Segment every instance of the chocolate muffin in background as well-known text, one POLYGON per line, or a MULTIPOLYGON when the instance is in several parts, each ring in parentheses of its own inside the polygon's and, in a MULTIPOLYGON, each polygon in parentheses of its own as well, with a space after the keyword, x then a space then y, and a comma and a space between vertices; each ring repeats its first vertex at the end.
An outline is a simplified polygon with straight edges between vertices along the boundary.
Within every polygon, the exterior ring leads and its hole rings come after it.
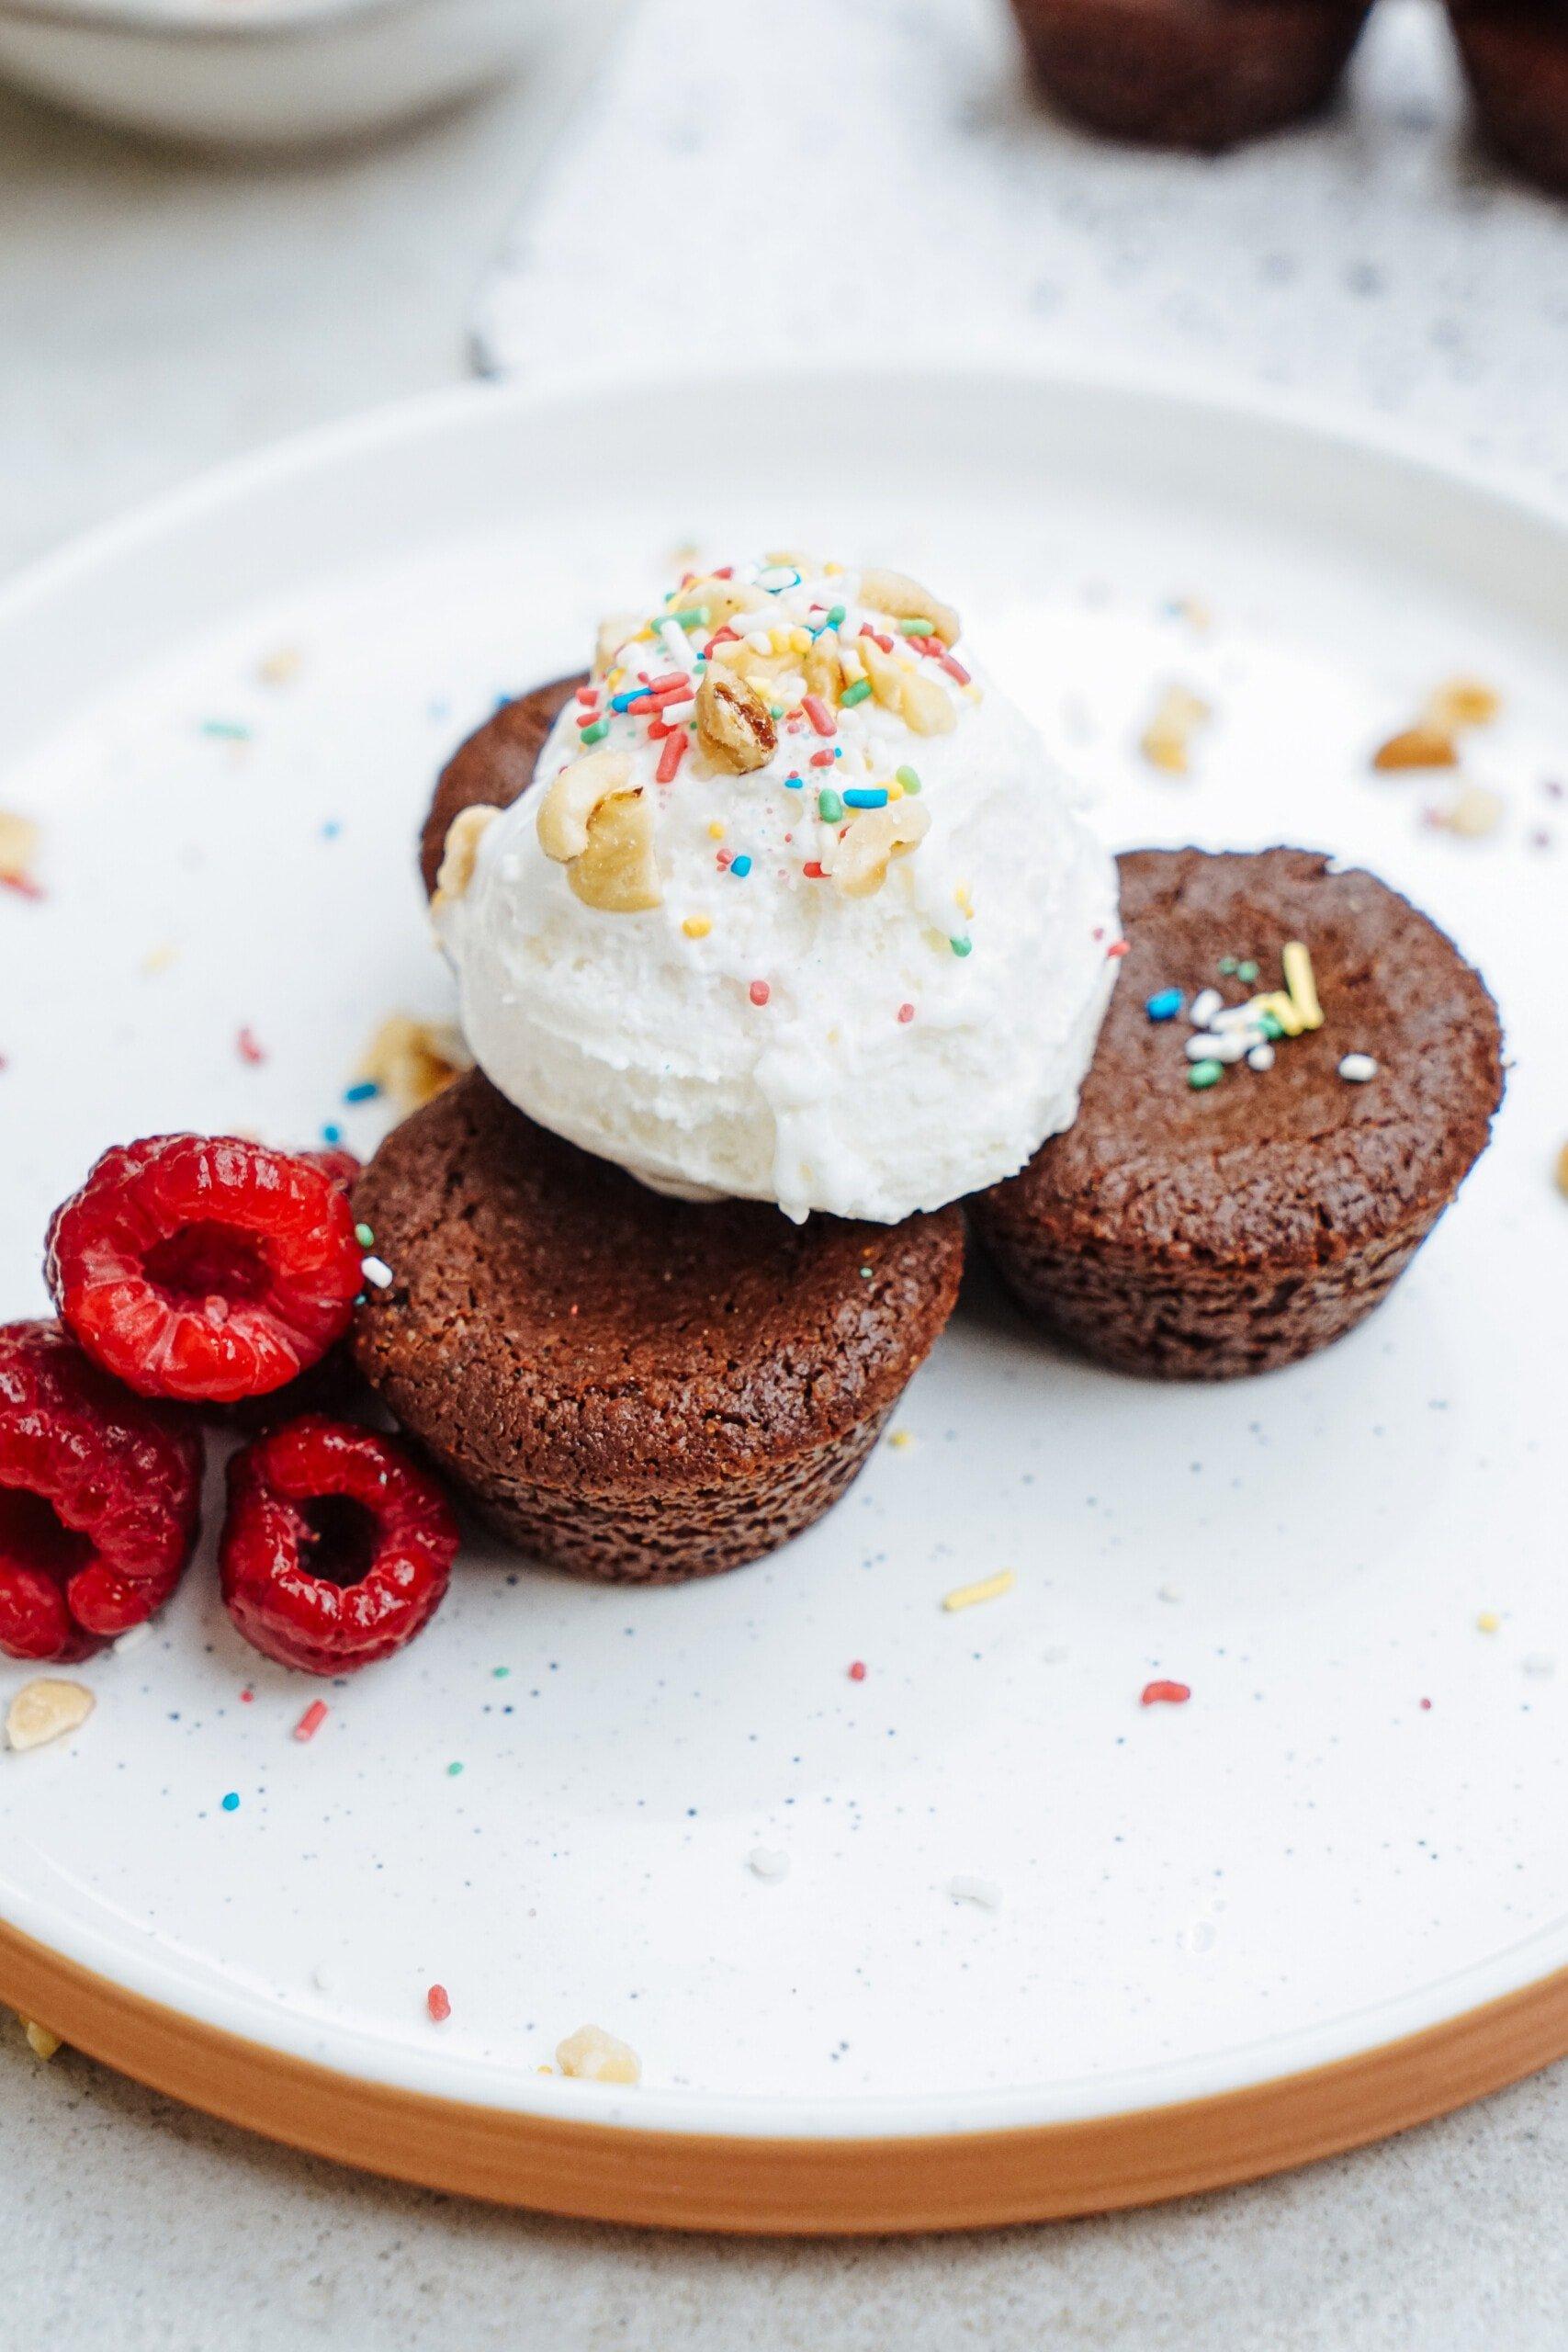
POLYGON ((478 804, 509 807, 531 784, 537 761, 557 717, 587 676, 581 673, 536 687, 503 704, 461 744, 441 773, 420 841, 420 867, 427 896, 434 894, 448 829, 464 808, 478 804))
POLYGON ((1483 134, 1501 155, 1549 191, 1568 195, 1568 0, 1449 0, 1449 11, 1483 134))
POLYGON ((1166 1378, 1220 1378, 1266 1370, 1305 1356, 1349 1330, 1383 1297, 1431 1230, 1485 1145, 1503 1087, 1498 1013, 1483 980, 1435 925, 1382 881, 1304 850, 1278 848, 1252 854, 1140 850, 1118 860, 1127 955, 1072 1128, 1046 1142, 1023 1171, 968 1203, 974 1224, 1010 1289, 1050 1331, 1120 1369, 1166 1378), (1275 1007, 1247 1017, 1272 1034, 1249 1046, 1259 1065, 1190 1057, 1192 1006, 1207 992, 1202 1025, 1213 1031, 1216 1012, 1274 996, 1275 1007), (1309 951, 1305 1022, 1298 945, 1309 951))
POLYGON ((1011 0, 1037 85, 1063 111, 1089 128, 1123 140, 1213 153, 1288 125, 1323 107, 1333 96, 1368 13, 1371 0, 1011 0))
POLYGON ((666 1199, 529 1121, 474 1071, 393 1131, 359 1181, 353 1199, 394 1280, 359 1308, 353 1341, 359 1370, 404 1429, 483 1518, 539 1561, 608 1581, 671 1582, 732 1568, 782 1544, 829 1510, 860 1471, 904 1387, 942 1331, 956 1298, 963 1261, 964 1221, 956 1206, 886 1227, 817 1216, 796 1227, 771 1205, 737 1202, 694 1204, 666 1199))

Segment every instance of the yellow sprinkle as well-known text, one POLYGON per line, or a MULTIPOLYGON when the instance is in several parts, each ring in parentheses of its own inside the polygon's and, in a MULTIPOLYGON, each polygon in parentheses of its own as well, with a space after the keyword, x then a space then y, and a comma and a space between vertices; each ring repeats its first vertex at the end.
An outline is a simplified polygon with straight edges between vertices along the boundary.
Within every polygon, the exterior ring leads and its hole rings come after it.
POLYGON ((835 577, 841 575, 844 568, 841 563, 829 561, 824 563, 823 571, 825 576, 835 577))
POLYGON ((160 974, 170 967, 176 959, 177 950, 173 944, 164 944, 151 950, 143 956, 141 967, 143 974, 151 977, 160 974))
POLYGON ((943 1596, 942 1605, 944 1611, 953 1612, 1001 1597, 1012 1589, 1016 1580, 1014 1572, 1010 1569, 1005 1569, 989 1577, 969 1585, 953 1589, 943 1596))
POLYGON ((725 837, 727 831, 726 822, 721 820, 716 819, 709 821, 708 830, 709 838, 719 842, 725 837))
POLYGON ((35 2057, 46 2062, 51 2059, 62 2046, 60 2039, 38 2022, 23 2019, 24 2033, 35 2057))
POLYGON ((1500 1619, 1497 1613, 1488 1609, 1480 1612, 1475 1620, 1477 1630, 1484 1634, 1495 1634, 1499 1629, 1500 1619))
POLYGON ((965 917, 972 917, 974 911, 969 885, 965 882, 962 882, 956 888, 953 894, 955 902, 965 917))
POLYGON ((895 777, 887 782, 886 787, 890 801, 897 801, 904 797, 904 786, 895 777))
POLYGON ((1311 956, 1304 944, 1293 941, 1286 944, 1282 949, 1281 960, 1288 990, 1303 1027, 1309 1031, 1322 1027, 1324 1017, 1318 999, 1311 956))
POLYGON ((1302 1034, 1304 1025, 1300 1010, 1291 995, 1283 991, 1276 991, 1256 1000, 1258 1009, 1274 1016, 1288 1037, 1295 1037, 1302 1034))
POLYGON ((788 649, 792 653, 803 654, 809 651, 813 641, 809 631, 797 625, 788 630, 788 649))
POLYGON ((263 659, 257 665, 257 675, 262 683, 270 686, 281 686, 291 683, 299 674, 303 663, 303 655, 296 646, 285 646, 277 649, 263 659))
POLYGON ((695 915, 685 918, 682 926, 686 936, 694 940, 707 936, 712 928, 711 920, 705 916, 695 915))
POLYGON ((890 1448, 902 1452, 909 1450, 913 1446, 914 1439, 912 1430, 901 1427, 892 1431, 888 1436, 887 1443, 890 1448))

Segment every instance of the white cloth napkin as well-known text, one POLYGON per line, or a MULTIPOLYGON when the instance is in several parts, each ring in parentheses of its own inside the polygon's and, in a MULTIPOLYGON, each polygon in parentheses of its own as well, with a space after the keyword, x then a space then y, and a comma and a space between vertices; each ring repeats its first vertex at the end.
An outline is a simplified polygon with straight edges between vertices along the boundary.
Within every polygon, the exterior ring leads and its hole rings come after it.
POLYGON ((1472 149, 1445 26, 1431 0, 1382 0, 1356 62, 1352 102, 1329 119, 1216 161, 1136 153, 1075 134, 1031 97, 1003 0, 645 0, 618 35, 478 300, 474 341, 480 368, 543 381, 564 368, 726 365, 778 359, 1108 356, 1164 375, 1278 388, 1405 420, 1419 432, 1530 473, 1568 500, 1568 209, 1510 182, 1472 149))

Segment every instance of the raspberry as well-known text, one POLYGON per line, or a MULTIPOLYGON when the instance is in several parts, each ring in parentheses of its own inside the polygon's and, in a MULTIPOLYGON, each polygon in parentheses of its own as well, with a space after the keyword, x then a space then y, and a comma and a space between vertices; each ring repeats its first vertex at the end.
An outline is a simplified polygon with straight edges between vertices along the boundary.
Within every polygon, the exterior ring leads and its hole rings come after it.
POLYGON ((81 1190, 56 1211, 49 1231, 47 1273, 62 1317, 88 1354, 141 1395, 222 1403, 270 1393, 315 1363, 347 1329, 360 1282, 361 1254, 339 1170, 237 1138, 173 1135, 115 1148, 101 1157, 81 1190))
POLYGON ((362 1171, 361 1162, 354 1153, 340 1146, 323 1146, 299 1152, 294 1156, 319 1169, 344 1191, 349 1190, 362 1171))
POLYGON ((131 1396, 108 1379, 51 1320, 0 1326, 0 1649, 16 1657, 62 1662, 79 1659, 152 1615, 173 1592, 193 1550, 198 1526, 202 1463, 200 1434, 166 1410, 131 1396))
POLYGON ((389 1441, 355 1425, 308 1416, 260 1437, 235 1455, 229 1465, 229 1505, 220 1549, 222 1596, 237 1628, 253 1645, 279 1663, 322 1675, 344 1674, 391 1655, 423 1629, 444 1596, 459 1539, 455 1518, 438 1485, 389 1441))

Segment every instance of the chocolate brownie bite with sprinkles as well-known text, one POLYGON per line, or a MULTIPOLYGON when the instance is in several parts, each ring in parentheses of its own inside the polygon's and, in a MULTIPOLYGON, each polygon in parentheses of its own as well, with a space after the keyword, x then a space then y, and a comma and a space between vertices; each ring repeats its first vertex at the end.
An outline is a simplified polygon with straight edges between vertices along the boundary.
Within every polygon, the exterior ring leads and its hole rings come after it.
POLYGON ((1134 851, 1118 860, 1127 955, 1071 1129, 1047 1141, 1024 1170, 971 1201, 972 1220, 1010 1289, 1049 1332, 1123 1370, 1166 1378, 1219 1378, 1270 1369, 1304 1356, 1345 1334, 1384 1297, 1441 1216, 1486 1144, 1504 1086, 1498 1012, 1482 978, 1428 919, 1373 876, 1299 848, 1214 854, 1192 849, 1134 851))
POLYGON ((963 1263, 963 1220, 955 1207, 884 1226, 818 1215, 796 1226, 767 1204, 694 1204, 662 1197, 525 1118, 477 1071, 463 1078, 389 1135, 355 1189, 355 1206, 391 1278, 359 1307, 354 1343, 359 1369, 400 1422, 479 1515, 536 1559, 573 1573, 618 1582, 665 1583, 728 1570, 774 1548, 816 1521, 849 1487, 953 1309, 963 1263))

